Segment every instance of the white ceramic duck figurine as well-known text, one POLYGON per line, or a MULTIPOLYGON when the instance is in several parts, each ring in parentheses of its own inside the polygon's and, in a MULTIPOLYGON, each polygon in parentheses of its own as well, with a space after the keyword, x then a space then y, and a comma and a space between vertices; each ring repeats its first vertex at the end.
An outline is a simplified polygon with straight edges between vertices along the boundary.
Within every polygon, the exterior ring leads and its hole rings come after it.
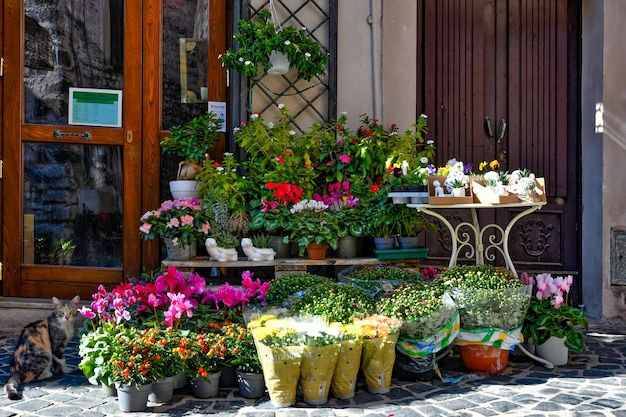
POLYGON ((252 261, 257 261, 274 260, 276 253, 273 248, 260 248, 254 247, 251 238, 243 238, 241 242, 241 246, 248 259, 252 261))
POLYGON ((208 237, 205 242, 205 246, 210 256, 210 259, 218 262, 237 261, 238 257, 237 249, 233 248, 224 248, 218 247, 215 239, 208 237))

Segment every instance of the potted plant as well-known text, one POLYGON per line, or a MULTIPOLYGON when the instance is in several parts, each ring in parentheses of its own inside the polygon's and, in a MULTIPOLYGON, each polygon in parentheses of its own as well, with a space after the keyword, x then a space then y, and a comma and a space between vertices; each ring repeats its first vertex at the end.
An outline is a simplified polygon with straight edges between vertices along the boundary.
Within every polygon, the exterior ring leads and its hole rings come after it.
POLYGON ((276 255, 275 251, 271 246, 272 238, 269 234, 258 233, 249 238, 242 238, 241 245, 243 251, 249 260, 257 260, 262 261, 269 260, 273 260, 276 255))
POLYGON ((211 332, 201 333, 195 333, 191 332, 187 338, 182 337, 180 348, 183 354, 185 372, 189 378, 193 395, 198 398, 208 398, 213 397, 217 394, 221 370, 227 349, 224 346, 224 341, 222 336, 211 332))
POLYGON ((256 16, 250 19, 243 19, 238 22, 238 32, 233 36, 238 48, 229 49, 220 57, 224 66, 229 69, 235 70, 250 78, 256 78, 259 65, 263 67, 267 73, 283 74, 291 66, 296 68, 302 78, 309 81, 315 76, 321 76, 325 75, 328 55, 320 43, 312 37, 306 29, 297 29, 291 26, 276 27, 273 22, 271 12, 266 9, 258 12, 256 16), (285 55, 289 63, 286 67, 276 68, 272 62, 272 55, 277 53, 285 55))
POLYGON ((583 330, 588 330, 588 324, 583 310, 570 305, 568 300, 569 290, 573 282, 573 277, 569 275, 565 277, 561 276, 553 277, 549 274, 538 274, 534 278, 523 273, 521 278, 528 284, 534 286, 534 296, 532 296, 528 310, 525 316, 522 331, 526 339, 535 345, 537 355, 546 359, 554 365, 565 365, 568 361, 568 349, 577 352, 582 352, 584 348, 584 341, 585 335, 583 330), (561 347, 553 353, 549 346, 557 343, 561 347))
POLYGON ((325 283, 330 283, 334 282, 331 278, 305 272, 303 273, 290 273, 273 279, 269 288, 265 296, 265 299, 268 306, 280 307, 286 302, 295 294, 303 290, 312 288, 317 285, 325 283))
POLYGON ((332 282, 334 283, 322 284, 318 285, 308 290, 305 295, 293 304, 291 311, 303 314, 323 317, 330 322, 337 322, 347 324, 352 322, 356 319, 362 318, 375 312, 375 303, 373 298, 357 287, 353 287, 332 282))
POLYGON ((207 211, 203 208, 199 199, 192 197, 164 201, 158 209, 146 212, 140 219, 140 234, 145 240, 157 238, 164 238, 168 252, 168 258, 172 260, 182 260, 189 259, 195 255, 194 249, 198 240, 203 240, 209 235, 211 228, 207 211))
POLYGON ((222 326, 221 331, 225 338, 225 343, 228 349, 226 362, 233 367, 236 373, 239 390, 239 394, 245 398, 258 398, 264 395, 265 389, 265 385, 262 367, 256 348, 252 334, 246 327, 240 324, 227 323, 222 326))
POLYGON ((367 294, 380 299, 384 294, 392 292, 396 288, 406 283, 419 283, 424 282, 425 278, 418 272, 409 269, 405 269, 395 266, 351 266, 341 271, 338 275, 338 280, 345 284, 359 288, 367 294))
POLYGON ((292 206, 290 210, 291 214, 291 222, 288 229, 289 235, 285 238, 285 242, 289 241, 296 242, 298 246, 299 255, 303 257, 305 249, 310 259, 324 259, 326 255, 326 250, 330 247, 337 250, 339 234, 339 228, 337 217, 328 211, 329 206, 321 201, 311 200, 302 200, 292 206), (318 248, 322 251, 318 254, 311 253, 318 248))
POLYGON ((413 377, 425 378, 433 375, 430 371, 433 364, 434 354, 449 346, 459 332, 459 317, 454 303, 441 287, 431 286, 424 281, 410 284, 404 284, 385 294, 377 303, 377 311, 382 314, 402 320, 402 324, 397 349, 396 366, 399 372, 407 373, 413 377))
POLYGON ((176 181, 170 181, 170 187, 173 198, 192 196, 197 196, 199 191, 196 186, 195 177, 209 155, 209 150, 219 139, 219 133, 224 122, 212 112, 208 112, 192 119, 184 124, 172 126, 170 130, 170 135, 161 142, 162 153, 178 156, 183 158, 179 165, 176 181))
POLYGON ((400 319, 379 314, 375 314, 359 320, 354 323, 361 328, 363 337, 363 350, 362 355, 361 370, 365 378, 367 388, 370 393, 384 394, 390 391, 392 372, 396 357, 395 350, 399 335, 402 322, 400 319))
POLYGON ((388 187, 382 188, 375 184, 370 187, 370 193, 366 195, 365 200, 361 203, 366 205, 364 218, 366 234, 373 237, 376 249, 381 250, 386 250, 395 248, 394 224, 396 220, 396 216, 398 212, 394 210, 394 205, 389 201, 386 191, 388 187))
POLYGON ((72 255, 76 247, 76 246, 71 239, 60 238, 60 251, 61 249, 60 258, 60 264, 65 265, 70 265, 72 260, 72 255))
POLYGON ((444 270, 431 285, 442 286, 451 296, 459 311, 461 331, 454 343, 459 349, 464 364, 468 369, 492 373, 501 373, 508 362, 509 350, 519 343, 522 325, 530 299, 529 287, 508 269, 489 265, 457 265, 444 270))
POLYGON ((428 220, 426 216, 423 212, 410 208, 405 205, 394 204, 391 209, 392 212, 395 212, 393 216, 394 220, 393 227, 394 234, 397 234, 398 244, 401 249, 415 248, 418 247, 418 236, 429 224, 432 225, 428 220))
POLYGON ((328 193, 322 196, 314 195, 315 199, 323 201, 336 218, 339 229, 338 234, 339 238, 337 255, 341 258, 353 258, 357 256, 357 238, 363 235, 364 226, 363 223, 361 206, 359 204, 360 199, 356 197, 351 193, 349 181, 343 181, 329 184, 328 189, 328 193))

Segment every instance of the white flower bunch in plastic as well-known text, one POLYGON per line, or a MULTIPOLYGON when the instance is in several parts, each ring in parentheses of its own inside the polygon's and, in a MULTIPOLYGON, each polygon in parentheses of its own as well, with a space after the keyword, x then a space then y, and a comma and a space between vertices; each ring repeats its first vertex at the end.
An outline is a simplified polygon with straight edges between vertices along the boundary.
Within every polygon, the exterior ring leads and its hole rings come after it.
POLYGON ((298 213, 304 211, 309 211, 318 212, 327 210, 330 207, 322 201, 310 200, 305 199, 293 205, 293 207, 289 210, 293 214, 298 213))

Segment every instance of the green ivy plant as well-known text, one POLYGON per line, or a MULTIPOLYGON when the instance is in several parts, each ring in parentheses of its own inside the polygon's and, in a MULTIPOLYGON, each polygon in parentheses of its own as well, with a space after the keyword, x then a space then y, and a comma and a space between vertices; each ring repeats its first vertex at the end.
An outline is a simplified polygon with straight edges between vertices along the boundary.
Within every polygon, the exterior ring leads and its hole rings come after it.
POLYGON ((312 37, 305 28, 297 29, 291 26, 286 26, 278 28, 273 24, 271 13, 268 9, 261 10, 253 19, 243 19, 238 22, 239 32, 233 36, 238 46, 238 49, 229 49, 220 57, 225 67, 239 72, 250 78, 256 78, 260 64, 266 71, 271 68, 270 55, 273 50, 287 55, 291 66, 296 68, 302 78, 309 81, 315 76, 323 76, 326 72, 326 65, 328 61, 328 55, 320 43, 312 37))

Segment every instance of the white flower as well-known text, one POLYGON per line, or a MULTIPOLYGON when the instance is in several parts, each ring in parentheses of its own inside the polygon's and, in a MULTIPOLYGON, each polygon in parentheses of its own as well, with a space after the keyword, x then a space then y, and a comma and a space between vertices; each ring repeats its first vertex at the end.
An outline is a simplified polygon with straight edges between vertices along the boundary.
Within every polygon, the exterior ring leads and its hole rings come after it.
POLYGON ((424 118, 426 119, 429 117, 425 114, 423 112, 420 116, 420 118, 424 118))
POLYGON ((235 133, 240 131, 240 128, 239 127, 235 127, 233 130, 234 133, 235 131, 235 133))
POLYGON ((343 111, 342 113, 341 111, 341 115, 348 115, 348 112, 347 111, 343 111))
POLYGON ((306 53, 304 54, 306 58, 310 58, 311 56, 312 55, 308 52, 304 52, 306 53))
POLYGON ((245 65, 252 65, 252 62, 250 61, 245 61, 245 65))
POLYGON ((398 132, 394 131, 395 132, 391 132, 389 135, 389 136, 393 136, 398 134, 398 132))
POLYGON ((499 179, 499 175, 497 172, 493 171, 490 171, 486 173, 485 172, 484 177, 485 181, 498 181, 499 179))
POLYGON ((255 112, 255 113, 252 114, 251 117, 252 120, 257 119, 259 116, 259 114, 255 112))
POLYGON ((224 155, 224 157, 229 157, 235 155, 231 152, 225 152, 224 155))
POLYGON ((292 43, 288 40, 287 40, 283 43, 288 46, 289 45, 292 43))
POLYGON ((427 140, 427 142, 425 142, 429 145, 433 145, 434 144, 434 140, 427 140))
POLYGON ((294 135, 297 133, 293 130, 291 130, 290 129, 289 134, 293 136, 294 135))
POLYGON ((523 190, 527 191, 531 191, 535 189, 536 185, 535 180, 532 178, 527 177, 523 177, 519 179, 519 187, 523 190))
POLYGON ((268 122, 267 125, 269 129, 272 129, 274 127, 274 123, 272 122, 268 122))
POLYGON ((277 107, 279 108, 277 109, 282 109, 286 106, 282 103, 279 103, 277 107))
POLYGON ((242 58, 241 56, 239 59, 240 62, 243 62, 244 60, 243 56, 242 58))
POLYGON ((222 172, 220 171, 224 171, 224 167, 220 166, 216 168, 216 170, 222 172))
POLYGON ((420 161, 422 164, 426 164, 428 162, 428 158, 426 157, 422 157, 421 156, 420 161))

